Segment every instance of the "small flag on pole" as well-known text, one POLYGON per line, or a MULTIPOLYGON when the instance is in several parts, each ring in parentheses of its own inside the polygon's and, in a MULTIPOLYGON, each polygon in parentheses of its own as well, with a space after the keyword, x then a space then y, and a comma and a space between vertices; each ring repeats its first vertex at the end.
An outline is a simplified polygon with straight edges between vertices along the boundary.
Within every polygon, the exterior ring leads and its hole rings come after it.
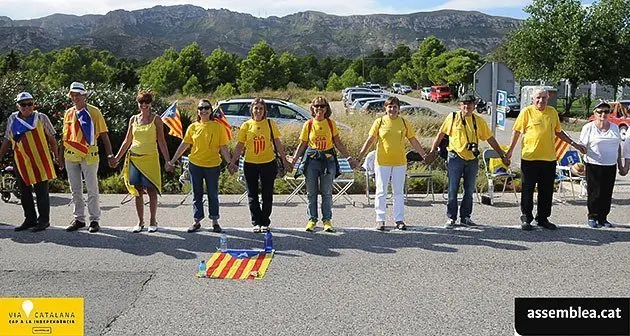
POLYGON ((555 136, 554 142, 554 146, 555 150, 556 160, 558 160, 562 159, 569 148, 569 144, 560 139, 558 136, 555 136))
POLYGON ((180 114, 177 108, 177 101, 176 101, 166 109, 166 110, 161 116, 162 121, 170 128, 169 135, 175 136, 183 139, 183 129, 180 114))
POLYGON ((224 126, 226 129, 228 140, 231 140, 232 138, 231 126, 226 118, 224 113, 223 112, 221 107, 219 106, 216 111, 214 115, 214 120, 224 126))

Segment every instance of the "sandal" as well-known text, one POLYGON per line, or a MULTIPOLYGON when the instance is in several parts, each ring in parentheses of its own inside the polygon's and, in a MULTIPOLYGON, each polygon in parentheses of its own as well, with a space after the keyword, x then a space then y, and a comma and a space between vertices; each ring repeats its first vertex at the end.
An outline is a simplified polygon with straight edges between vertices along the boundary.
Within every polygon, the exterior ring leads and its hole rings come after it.
POLYGON ((402 221, 397 221, 396 224, 396 229, 401 230, 407 230, 407 228, 406 224, 402 221))

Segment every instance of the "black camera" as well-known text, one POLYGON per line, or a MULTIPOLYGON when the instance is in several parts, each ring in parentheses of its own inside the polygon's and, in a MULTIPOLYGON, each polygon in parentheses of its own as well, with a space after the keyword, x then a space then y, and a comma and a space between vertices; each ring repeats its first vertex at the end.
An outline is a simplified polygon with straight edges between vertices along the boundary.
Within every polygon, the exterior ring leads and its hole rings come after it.
POLYGON ((478 157, 480 154, 480 152, 478 148, 478 144, 476 143, 469 143, 466 145, 466 149, 472 152, 475 157, 478 157))

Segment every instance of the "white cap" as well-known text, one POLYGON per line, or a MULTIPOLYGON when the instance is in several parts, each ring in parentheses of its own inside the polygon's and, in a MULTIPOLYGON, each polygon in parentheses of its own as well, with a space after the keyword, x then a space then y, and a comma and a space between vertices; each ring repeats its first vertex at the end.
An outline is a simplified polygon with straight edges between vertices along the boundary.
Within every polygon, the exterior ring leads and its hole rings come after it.
POLYGON ((85 86, 83 83, 77 82, 73 82, 70 86, 70 92, 76 92, 81 94, 84 95, 88 93, 85 88, 85 86))
POLYGON ((16 98, 16 102, 19 102, 25 100, 32 100, 33 98, 33 96, 28 92, 22 92, 18 94, 16 98))

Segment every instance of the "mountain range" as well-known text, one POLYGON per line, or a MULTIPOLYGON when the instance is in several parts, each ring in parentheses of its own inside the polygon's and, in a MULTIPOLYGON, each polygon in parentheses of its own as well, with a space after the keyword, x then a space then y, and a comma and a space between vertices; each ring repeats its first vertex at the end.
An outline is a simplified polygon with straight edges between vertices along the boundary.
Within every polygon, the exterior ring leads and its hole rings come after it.
POLYGON ((134 11, 116 10, 103 15, 74 15, 56 14, 31 20, 13 20, 5 16, 0 16, 0 53, 12 50, 27 51, 37 48, 44 52, 69 46, 78 45, 108 50, 120 57, 142 59, 150 59, 162 54, 165 49, 172 47, 178 50, 194 42, 198 43, 204 52, 209 53, 217 47, 244 56, 254 44, 264 39, 279 53, 287 51, 297 55, 314 54, 319 57, 329 55, 353 58, 368 54, 376 49, 390 51, 402 42, 414 49, 428 36, 433 35, 442 40, 448 48, 466 48, 484 55, 492 51, 507 33, 518 28, 522 21, 518 19, 488 15, 480 12, 448 10, 395 15, 385 14, 338 16, 312 11, 301 12, 281 17, 274 16, 261 18, 224 9, 206 9, 191 5, 160 6, 134 11))

